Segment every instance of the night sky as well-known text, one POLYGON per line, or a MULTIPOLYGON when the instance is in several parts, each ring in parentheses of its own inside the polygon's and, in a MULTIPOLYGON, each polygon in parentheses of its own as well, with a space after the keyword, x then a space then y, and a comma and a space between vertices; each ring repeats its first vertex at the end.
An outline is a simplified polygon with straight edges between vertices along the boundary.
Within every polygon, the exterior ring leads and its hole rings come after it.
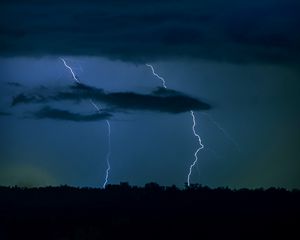
POLYGON ((300 4, 299 0, 207 1, 186 0, 182 1, 137 1, 50 0, 40 1, 2 0, 0 7, 0 185, 38 186, 67 184, 74 186, 103 187, 107 165, 106 158, 109 146, 107 120, 111 127, 111 142, 110 169, 108 183, 128 182, 134 185, 156 182, 162 185, 184 186, 199 143, 192 129, 193 123, 190 110, 194 111, 196 122, 195 130, 200 135, 204 148, 198 152, 198 160, 191 173, 191 183, 197 183, 213 187, 226 186, 234 188, 284 187, 289 189, 300 188, 300 67, 300 4), (151 64, 157 74, 166 80, 167 90, 147 65, 151 64), (61 58, 73 69, 78 84, 61 58), (94 107, 91 100, 102 109, 98 112, 94 107))

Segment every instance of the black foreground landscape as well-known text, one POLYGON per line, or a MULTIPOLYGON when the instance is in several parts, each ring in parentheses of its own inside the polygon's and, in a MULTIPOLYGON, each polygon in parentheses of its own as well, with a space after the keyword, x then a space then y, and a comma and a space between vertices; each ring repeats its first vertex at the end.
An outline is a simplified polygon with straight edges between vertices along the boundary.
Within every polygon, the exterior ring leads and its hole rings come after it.
POLYGON ((175 187, 162 187, 154 183, 147 184, 143 187, 133 187, 124 182, 119 185, 108 185, 106 189, 84 188, 75 188, 66 186, 37 188, 0 187, 0 239, 109 239, 113 238, 126 239, 171 239, 217 239, 223 238, 248 239, 272 239, 276 238, 283 239, 300 239, 300 190, 289 191, 282 189, 232 190, 225 188, 212 189, 198 185, 194 185, 181 190, 175 187))

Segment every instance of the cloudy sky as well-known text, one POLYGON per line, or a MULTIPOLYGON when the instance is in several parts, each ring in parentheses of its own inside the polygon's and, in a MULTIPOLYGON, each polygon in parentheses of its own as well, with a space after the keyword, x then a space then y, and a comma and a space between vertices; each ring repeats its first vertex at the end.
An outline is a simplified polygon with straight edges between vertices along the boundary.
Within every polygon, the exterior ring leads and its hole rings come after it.
POLYGON ((135 185, 142 185, 151 181, 164 185, 176 184, 181 187, 185 183, 199 143, 193 133, 193 120, 189 110, 194 110, 196 123, 195 130, 200 136, 205 149, 198 151, 198 161, 192 170, 191 183, 199 183, 213 187, 226 186, 237 188, 276 187, 300 188, 300 97, 299 66, 300 46, 299 17, 300 5, 298 0, 228 1, 197 1, 193 0, 177 1, 119 1, 47 0, 42 3, 38 1, 5 0, 0 2, 0 181, 0 185, 38 186, 67 184, 77 186, 102 187, 105 179, 109 146, 107 120, 111 125, 110 167, 108 183, 128 182, 135 185), (167 88, 163 86, 162 82, 146 64, 151 64, 157 74, 165 80, 167 88), (62 60, 73 69, 75 78, 62 60), (100 107, 100 112, 95 108, 93 103, 100 107))

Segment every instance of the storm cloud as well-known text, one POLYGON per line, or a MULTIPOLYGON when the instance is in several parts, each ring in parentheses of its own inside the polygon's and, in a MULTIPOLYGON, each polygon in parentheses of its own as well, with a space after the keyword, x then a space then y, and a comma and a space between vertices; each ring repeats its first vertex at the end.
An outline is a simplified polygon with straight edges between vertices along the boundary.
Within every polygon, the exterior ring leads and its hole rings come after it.
POLYGON ((235 62, 279 62, 292 63, 299 62, 300 46, 300 33, 298 29, 300 22, 300 2, 296 0, 269 0, 239 1, 233 0, 225 1, 221 0, 203 1, 192 0, 180 1, 161 1, 155 0, 148 2, 133 0, 122 1, 118 0, 107 1, 63 0, 30 1, 12 0, 5 0, 0 2, 0 55, 5 56, 73 55, 100 56, 134 62, 144 62, 167 59, 190 58, 235 62))
POLYGON ((8 112, 6 112, 0 111, 0 116, 11 116, 12 114, 8 112))
POLYGON ((6 82, 7 85, 13 87, 18 87, 16 88, 23 87, 23 85, 17 82, 6 82))
POLYGON ((76 84, 71 86, 70 86, 65 90, 58 91, 48 95, 42 95, 39 93, 30 94, 22 93, 14 97, 12 102, 12 106, 15 106, 19 104, 40 103, 45 103, 53 101, 80 101, 93 99, 94 101, 104 103, 114 110, 128 110, 151 111, 173 113, 177 113, 186 112, 190 110, 208 110, 212 107, 207 103, 173 90, 168 90, 160 88, 157 89, 150 94, 143 94, 132 92, 105 92, 104 90, 82 84, 76 84))
POLYGON ((93 114, 86 115, 78 113, 74 113, 66 110, 63 110, 46 106, 39 110, 34 112, 30 112, 29 115, 37 119, 44 119, 65 120, 79 122, 87 122, 103 120, 108 119, 112 116, 111 114, 104 112, 93 114))

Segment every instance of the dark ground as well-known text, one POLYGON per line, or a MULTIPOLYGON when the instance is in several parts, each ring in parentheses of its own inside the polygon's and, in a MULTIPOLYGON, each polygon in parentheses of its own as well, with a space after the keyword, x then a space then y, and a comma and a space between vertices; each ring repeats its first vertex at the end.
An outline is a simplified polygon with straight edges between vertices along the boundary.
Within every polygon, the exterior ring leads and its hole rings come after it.
POLYGON ((74 188, 65 186, 41 188, 16 188, 0 187, 0 239, 108 239, 112 238, 125 239, 222 239, 300 239, 300 190, 289 191, 275 188, 267 189, 233 191, 227 188, 211 189, 196 185, 180 190, 175 187, 161 187, 155 183, 148 184, 143 188, 129 186, 126 182, 119 185, 108 185, 106 189, 74 188))

